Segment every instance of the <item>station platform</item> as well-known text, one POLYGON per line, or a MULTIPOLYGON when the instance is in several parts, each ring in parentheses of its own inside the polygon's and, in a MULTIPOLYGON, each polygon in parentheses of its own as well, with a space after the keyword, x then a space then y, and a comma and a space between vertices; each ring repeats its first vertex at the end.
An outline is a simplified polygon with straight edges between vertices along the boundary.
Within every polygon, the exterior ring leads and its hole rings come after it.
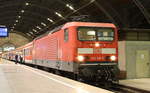
POLYGON ((150 93, 150 78, 142 78, 138 79, 134 79, 120 80, 119 83, 121 85, 126 86, 138 89, 142 90, 149 91, 149 93, 150 93))
POLYGON ((1 58, 0 65, 0 93, 113 93, 113 92, 103 89, 92 86, 79 82, 63 77, 56 75, 43 71, 39 70, 35 68, 30 67, 23 65, 17 64, 17 65, 10 61, 9 61, 2 59, 1 58))

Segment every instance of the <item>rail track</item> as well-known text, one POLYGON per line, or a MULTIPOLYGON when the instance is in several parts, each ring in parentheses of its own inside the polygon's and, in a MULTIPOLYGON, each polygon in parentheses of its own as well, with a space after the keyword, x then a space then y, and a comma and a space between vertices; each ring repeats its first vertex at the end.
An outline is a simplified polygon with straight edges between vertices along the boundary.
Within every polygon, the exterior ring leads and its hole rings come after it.
MULTIPOLYGON (((150 91, 147 91, 142 89, 138 89, 133 87, 121 85, 118 83, 119 84, 116 83, 109 87, 105 87, 104 85, 101 85, 93 83, 85 82, 83 80, 83 84, 84 83, 95 86, 101 88, 111 91, 115 93, 150 93, 150 91)), ((48 69, 46 69, 40 66, 39 67, 34 65, 27 64, 23 64, 25 65, 37 68, 38 69, 46 71, 51 73, 53 72, 48 69)), ((74 79, 72 78, 68 77, 71 79, 74 79)), ((55 72, 54 74, 56 74, 55 72)))
POLYGON ((145 90, 132 87, 118 84, 113 84, 113 87, 109 88, 108 90, 112 91, 116 93, 150 93, 150 91, 145 90))

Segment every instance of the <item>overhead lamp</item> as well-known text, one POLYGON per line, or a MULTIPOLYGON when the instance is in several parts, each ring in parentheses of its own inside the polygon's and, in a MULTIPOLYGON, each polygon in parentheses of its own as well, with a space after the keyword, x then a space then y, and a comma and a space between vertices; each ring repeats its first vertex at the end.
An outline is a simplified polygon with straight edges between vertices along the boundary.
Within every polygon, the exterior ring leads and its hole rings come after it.
POLYGON ((31 34, 27 33, 28 36, 31 36, 31 34))
POLYGON ((12 28, 14 29, 14 25, 12 28))
POLYGON ((66 4, 66 7, 70 8, 72 10, 76 10, 73 8, 74 7, 68 4, 66 4))
POLYGON ((46 26, 47 26, 45 23, 41 22, 41 25, 46 26))
POLYGON ((65 5, 68 7, 71 5, 67 4, 65 5))
POLYGON ((33 34, 33 32, 28 32, 31 34, 33 34))
POLYGON ((15 21, 18 22, 18 20, 15 21))
POLYGON ((16 24, 13 25, 16 26, 16 24))
POLYGON ((21 13, 24 13, 26 11, 22 10, 21 9, 21 13))
POLYGON ((30 3, 25 3, 26 6, 30 5, 28 4, 30 3))
POLYGON ((21 18, 21 16, 18 16, 18 18, 21 18))
POLYGON ((33 29, 31 29, 35 32, 37 32, 37 30, 33 29))
POLYGON ((56 12, 54 13, 60 17, 63 17, 60 13, 56 12))
POLYGON ((42 29, 38 26, 37 27, 38 29, 42 29))
POLYGON ((49 20, 47 21, 54 22, 52 19, 48 18, 46 19, 49 20))

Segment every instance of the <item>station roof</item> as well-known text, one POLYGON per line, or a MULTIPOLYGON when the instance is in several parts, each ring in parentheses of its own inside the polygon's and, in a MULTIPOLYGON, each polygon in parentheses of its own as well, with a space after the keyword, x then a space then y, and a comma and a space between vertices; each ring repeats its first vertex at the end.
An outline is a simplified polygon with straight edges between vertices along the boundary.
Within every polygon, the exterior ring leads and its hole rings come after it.
POLYGON ((0 25, 5 25, 12 31, 17 30, 15 31, 21 32, 30 37, 33 39, 34 38, 57 26, 61 25, 69 21, 71 16, 88 15, 90 16, 90 21, 95 22, 110 22, 115 24, 119 29, 134 28, 139 28, 137 29, 144 28, 150 28, 150 9, 149 4, 150 6, 150 0, 0 0, 0 25))

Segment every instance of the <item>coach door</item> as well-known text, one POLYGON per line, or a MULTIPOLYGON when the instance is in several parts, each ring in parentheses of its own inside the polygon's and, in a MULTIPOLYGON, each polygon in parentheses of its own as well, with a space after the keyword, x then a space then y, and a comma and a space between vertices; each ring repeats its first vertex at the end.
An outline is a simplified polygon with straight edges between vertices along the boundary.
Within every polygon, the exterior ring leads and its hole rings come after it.
POLYGON ((25 49, 23 49, 23 56, 22 54, 23 58, 23 62, 25 62, 25 49))
POLYGON ((143 78, 150 77, 150 62, 149 58, 150 54, 149 56, 149 51, 147 50, 137 50, 136 53, 136 77, 139 78, 143 78))

